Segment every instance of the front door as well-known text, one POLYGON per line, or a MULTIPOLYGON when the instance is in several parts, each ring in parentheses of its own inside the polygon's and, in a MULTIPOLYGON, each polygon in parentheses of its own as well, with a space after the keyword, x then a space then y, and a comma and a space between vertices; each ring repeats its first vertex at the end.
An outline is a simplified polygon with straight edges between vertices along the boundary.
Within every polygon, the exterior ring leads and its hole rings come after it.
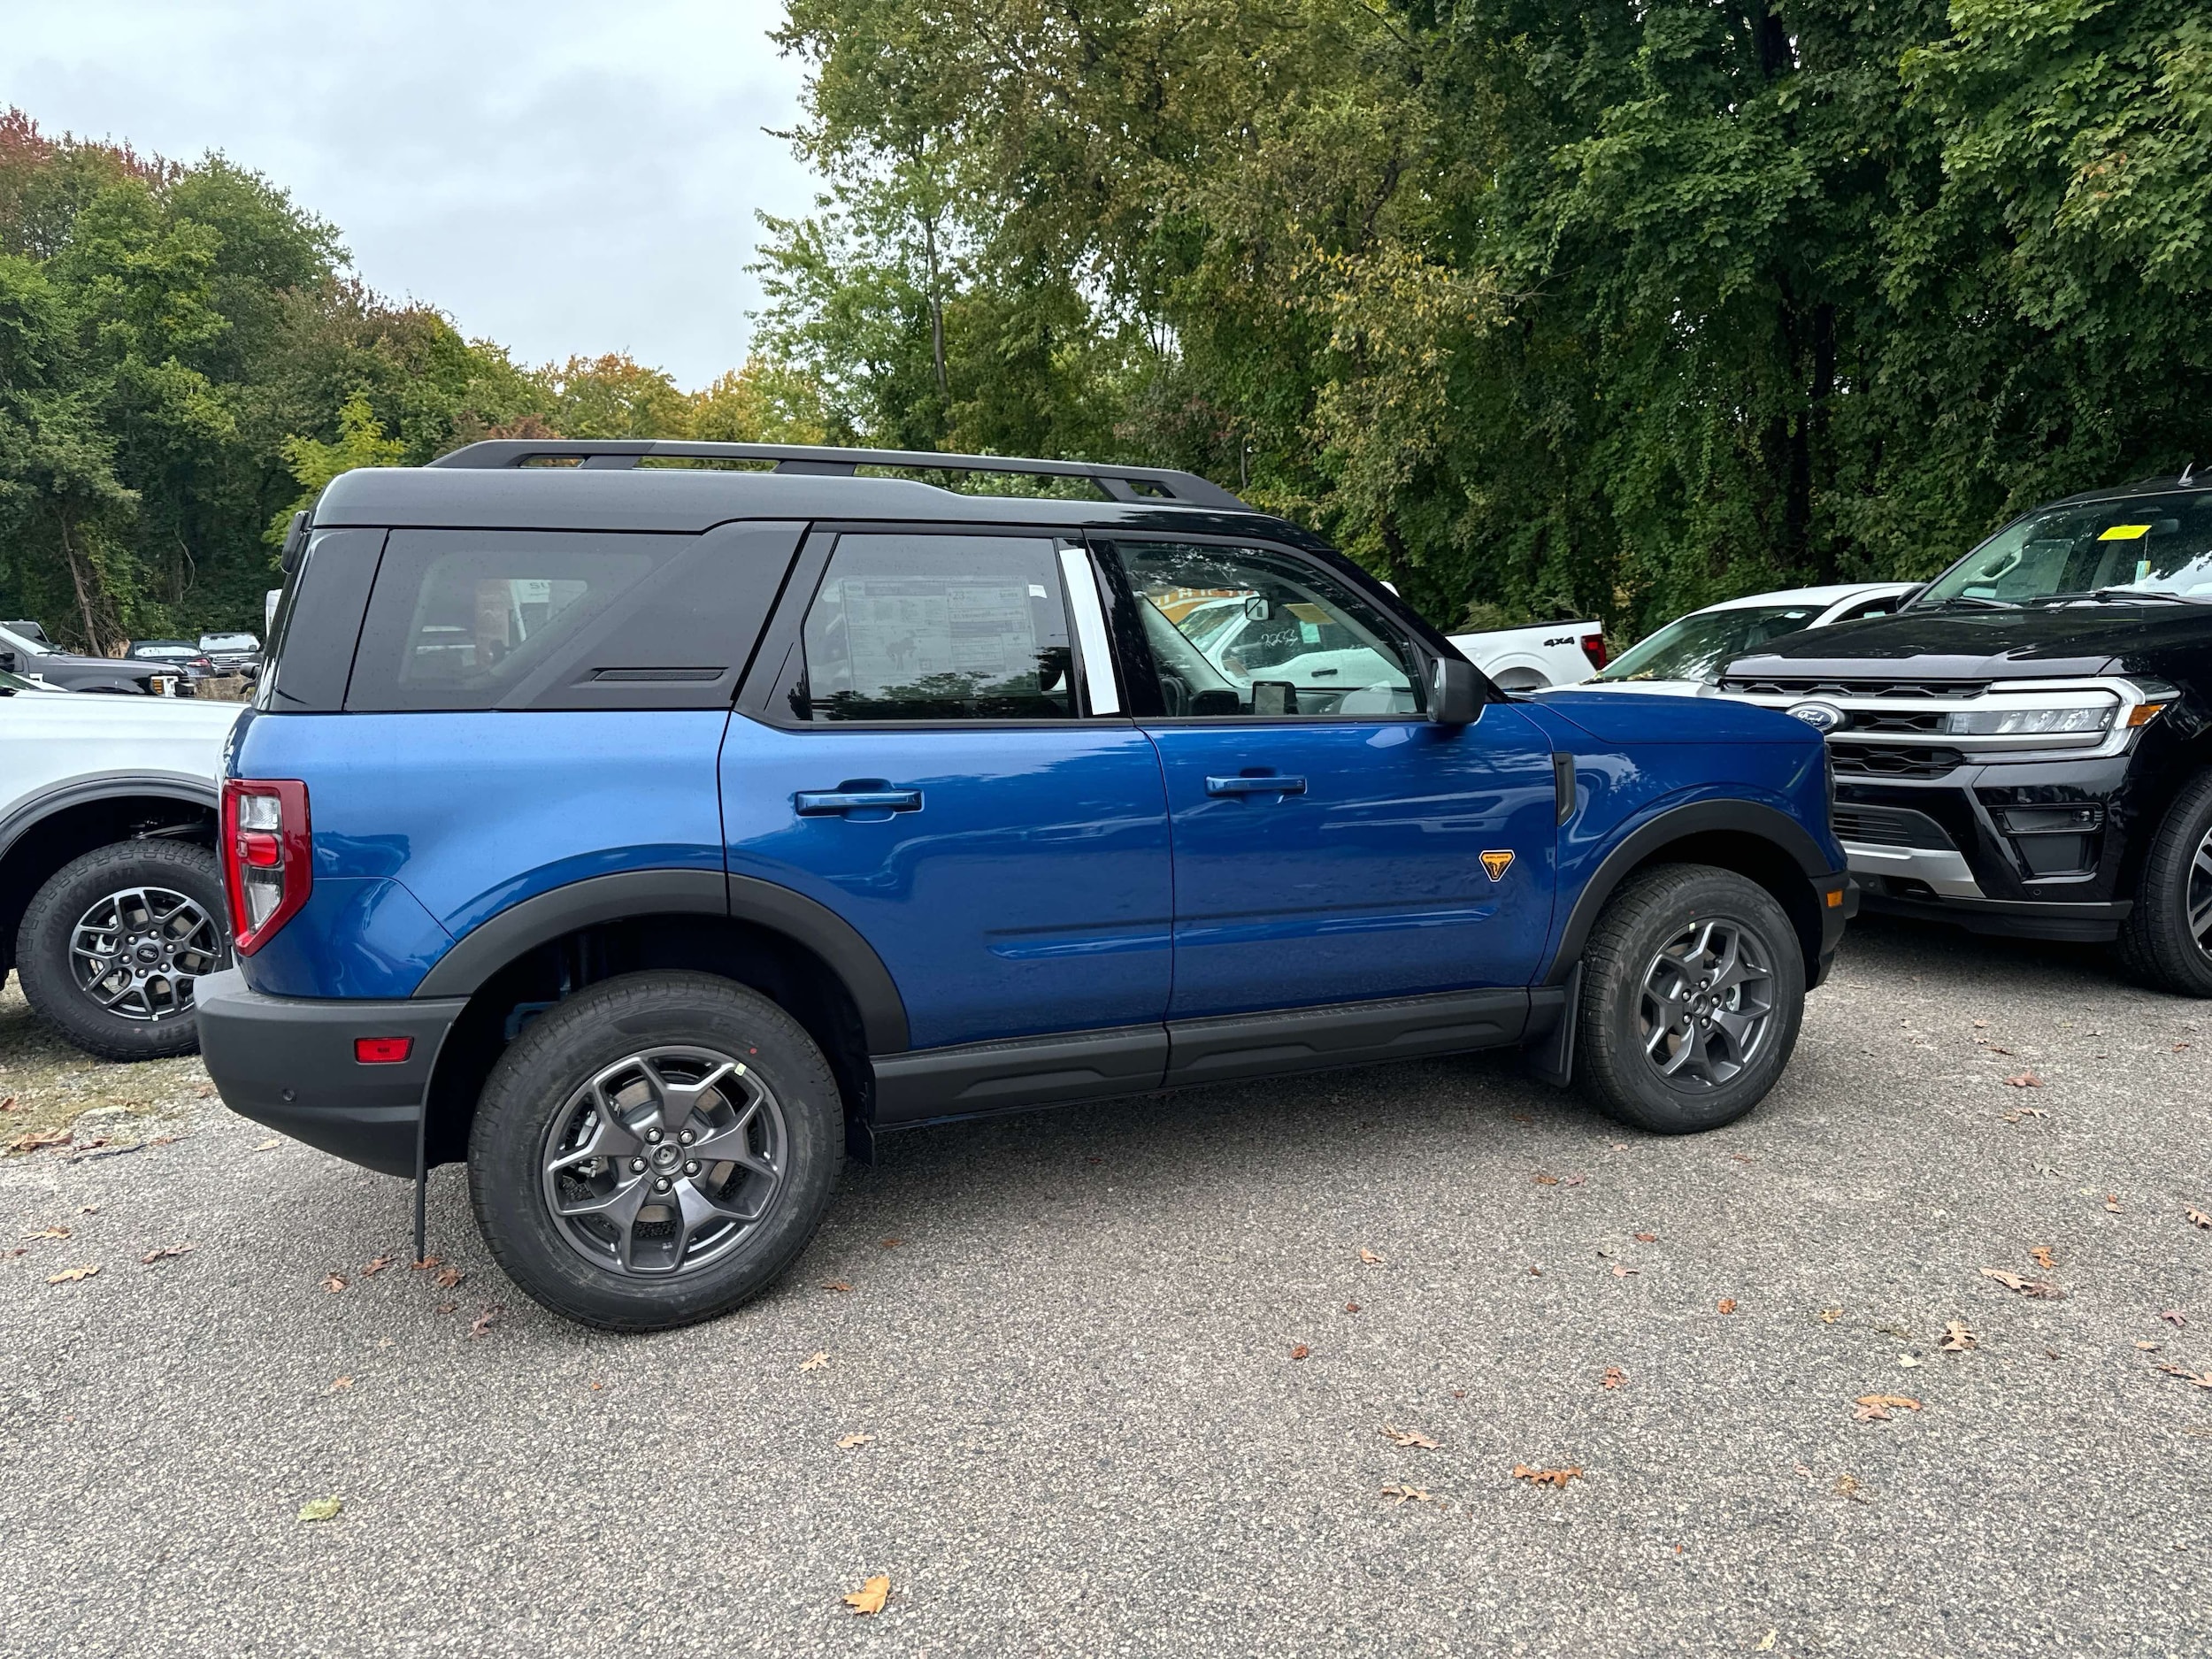
POLYGON ((1178 1019, 1492 987, 1523 987, 1535 976, 1549 929, 1555 884, 1555 795, 1550 743, 1536 724, 1509 704, 1489 704, 1464 728, 1429 723, 1417 656, 1403 629, 1350 581, 1305 556, 1271 549, 1120 539, 1102 550, 1125 583, 1163 712, 1141 720, 1161 756, 1171 825, 1175 889, 1174 982, 1169 1016, 1178 1019))

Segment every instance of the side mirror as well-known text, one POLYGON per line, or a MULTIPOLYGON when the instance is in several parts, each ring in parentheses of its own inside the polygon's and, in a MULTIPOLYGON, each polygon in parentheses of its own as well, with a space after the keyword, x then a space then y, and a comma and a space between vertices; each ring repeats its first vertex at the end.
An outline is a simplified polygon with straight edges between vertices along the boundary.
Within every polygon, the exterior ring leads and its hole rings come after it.
POLYGON ((1463 660, 1439 657, 1432 660, 1428 718, 1432 723, 1462 727, 1477 720, 1481 703, 1475 669, 1463 660))
POLYGON ((18 654, 13 649, 0 649, 0 672, 19 672, 18 654))

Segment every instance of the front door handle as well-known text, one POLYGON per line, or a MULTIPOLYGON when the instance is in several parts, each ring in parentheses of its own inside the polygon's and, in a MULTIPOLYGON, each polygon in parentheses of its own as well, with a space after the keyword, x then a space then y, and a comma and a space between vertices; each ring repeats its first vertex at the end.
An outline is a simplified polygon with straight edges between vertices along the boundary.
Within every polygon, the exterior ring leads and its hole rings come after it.
POLYGON ((1267 774, 1261 775, 1208 776, 1205 782, 1207 794, 1218 796, 1239 796, 1266 794, 1302 795, 1307 792, 1307 780, 1302 777, 1267 774))
POLYGON ((840 788, 833 791, 799 792, 793 798, 798 816, 838 816, 861 810, 897 812, 920 810, 924 803, 920 789, 879 788, 866 789, 840 788))

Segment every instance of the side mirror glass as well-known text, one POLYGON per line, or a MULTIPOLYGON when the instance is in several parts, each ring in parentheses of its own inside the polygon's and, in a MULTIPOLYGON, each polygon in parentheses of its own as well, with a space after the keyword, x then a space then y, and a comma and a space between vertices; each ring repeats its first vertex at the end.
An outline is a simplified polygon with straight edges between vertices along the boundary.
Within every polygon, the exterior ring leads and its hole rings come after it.
POLYGON ((1243 603, 1244 616, 1249 620, 1263 622, 1271 618, 1271 603, 1264 595, 1256 594, 1248 596, 1243 603))
POLYGON ((1428 718, 1435 724, 1463 726, 1472 723, 1479 715, 1481 703, 1475 669, 1463 660, 1439 657, 1432 660, 1428 718))
POLYGON ((19 672, 18 654, 12 649, 0 649, 0 672, 19 672))

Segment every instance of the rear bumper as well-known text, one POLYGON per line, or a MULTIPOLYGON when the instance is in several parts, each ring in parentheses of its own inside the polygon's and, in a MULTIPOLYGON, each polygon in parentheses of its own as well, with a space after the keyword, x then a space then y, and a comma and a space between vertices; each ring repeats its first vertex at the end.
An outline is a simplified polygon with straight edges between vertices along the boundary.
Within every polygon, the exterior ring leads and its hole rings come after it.
POLYGON ((376 1001, 272 996, 250 990, 234 968, 197 980, 195 994, 203 1058, 227 1106, 241 1115, 326 1152, 380 1172, 411 1179, 415 1174, 425 1100, 439 1050, 466 999, 376 1001), (412 1037, 410 1058, 396 1064, 364 1064, 354 1059, 355 1040, 361 1037, 412 1037))

